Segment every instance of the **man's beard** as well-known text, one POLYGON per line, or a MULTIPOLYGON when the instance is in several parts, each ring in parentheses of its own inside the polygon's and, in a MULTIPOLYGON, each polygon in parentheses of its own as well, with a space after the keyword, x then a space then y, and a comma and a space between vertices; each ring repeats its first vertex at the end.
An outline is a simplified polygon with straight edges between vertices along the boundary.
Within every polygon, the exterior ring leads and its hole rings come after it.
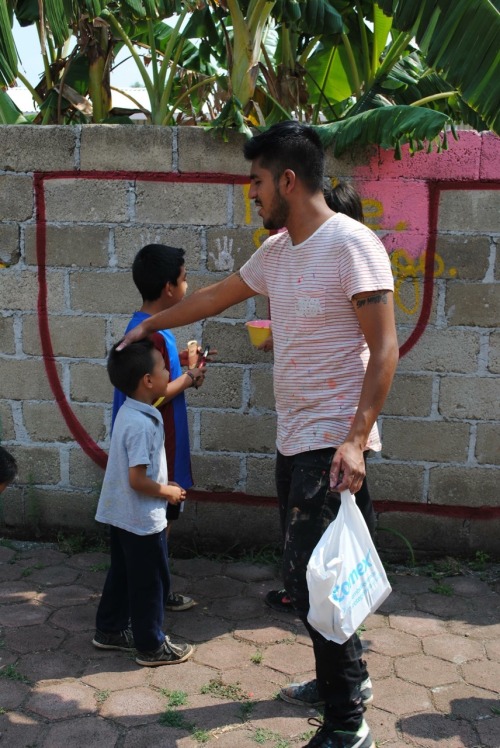
POLYGON ((287 202, 279 195, 278 191, 276 191, 272 203, 269 216, 263 218, 263 227, 269 230, 277 230, 283 228, 285 225, 289 215, 289 207, 287 202))

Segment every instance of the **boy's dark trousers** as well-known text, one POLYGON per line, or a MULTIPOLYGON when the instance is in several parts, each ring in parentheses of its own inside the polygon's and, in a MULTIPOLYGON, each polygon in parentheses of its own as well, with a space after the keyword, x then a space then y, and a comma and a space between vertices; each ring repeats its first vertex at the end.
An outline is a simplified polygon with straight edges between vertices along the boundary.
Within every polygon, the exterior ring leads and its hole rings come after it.
POLYGON ((111 565, 104 586, 96 617, 96 628, 107 633, 120 631, 128 628, 130 619, 136 648, 142 652, 156 651, 166 638, 163 632, 164 603, 169 593, 170 585, 167 544, 165 531, 149 535, 141 536, 110 525, 111 565))
MULTIPOLYGON (((341 645, 326 639, 308 624, 309 598, 306 577, 307 564, 315 546, 328 526, 335 518, 340 507, 340 494, 329 491, 329 473, 335 449, 325 448, 286 457, 277 451, 276 472, 276 481, 281 523, 284 539, 283 564, 283 577, 285 588, 299 616, 304 623, 312 639, 315 657, 317 683, 320 696, 325 700, 325 717, 336 729, 356 731, 360 725, 364 709, 360 694, 360 684, 368 675, 365 664, 361 661, 362 649, 359 637, 355 634, 345 643, 341 645)), ((356 495, 356 501, 371 532, 374 527, 374 511, 365 480, 361 489, 356 495)))

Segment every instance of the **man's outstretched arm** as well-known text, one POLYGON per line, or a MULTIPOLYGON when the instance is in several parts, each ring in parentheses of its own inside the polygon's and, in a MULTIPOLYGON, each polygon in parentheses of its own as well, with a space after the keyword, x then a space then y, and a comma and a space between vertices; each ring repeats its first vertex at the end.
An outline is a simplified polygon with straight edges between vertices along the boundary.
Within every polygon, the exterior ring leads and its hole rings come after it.
POLYGON ((183 326, 202 319, 216 315, 228 308, 258 294, 244 282, 239 273, 235 273, 215 284, 199 289, 169 309, 160 312, 148 318, 127 333, 116 350, 120 350, 131 343, 141 339, 158 330, 183 326))

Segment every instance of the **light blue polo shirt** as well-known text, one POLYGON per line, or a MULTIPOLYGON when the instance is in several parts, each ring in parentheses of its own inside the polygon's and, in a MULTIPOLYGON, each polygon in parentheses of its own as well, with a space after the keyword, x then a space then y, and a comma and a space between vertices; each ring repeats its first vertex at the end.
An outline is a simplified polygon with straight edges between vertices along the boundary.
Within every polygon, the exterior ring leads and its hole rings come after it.
POLYGON ((169 482, 164 444, 164 430, 162 417, 158 410, 152 406, 127 397, 117 415, 113 429, 107 465, 96 514, 97 521, 118 527, 138 535, 148 535, 162 531, 167 526, 165 499, 150 497, 132 490, 129 481, 129 468, 140 465, 147 465, 146 475, 153 480, 163 484, 169 482))

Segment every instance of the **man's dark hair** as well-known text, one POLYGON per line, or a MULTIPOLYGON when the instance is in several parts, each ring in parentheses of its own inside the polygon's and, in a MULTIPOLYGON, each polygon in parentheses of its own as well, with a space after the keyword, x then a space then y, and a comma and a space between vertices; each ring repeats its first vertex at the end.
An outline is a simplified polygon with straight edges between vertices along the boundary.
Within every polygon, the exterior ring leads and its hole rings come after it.
POLYGON ((134 342, 127 346, 121 351, 116 350, 118 343, 113 346, 108 357, 107 368, 109 378, 113 386, 120 390, 128 396, 131 396, 136 390, 142 377, 147 373, 151 373, 154 367, 154 358, 153 353, 155 347, 151 339, 146 338, 139 341, 134 342))
POLYGON ((13 456, 4 448, 0 446, 0 484, 9 484, 14 480, 17 474, 17 463, 13 456))
POLYGON ((142 297, 143 301, 154 301, 159 298, 164 287, 169 282, 176 287, 182 266, 185 262, 183 249, 161 244, 148 244, 138 251, 132 264, 132 274, 134 282, 142 297))
POLYGON ((349 182, 339 182, 333 189, 329 181, 325 181, 324 192, 325 200, 330 208, 335 211, 346 215, 364 224, 364 217, 361 197, 355 188, 349 182))
POLYGON ((324 151, 320 138, 313 128, 298 122, 290 120, 273 125, 266 131, 253 137, 244 144, 244 155, 247 160, 253 160, 258 159, 262 167, 271 171, 276 182, 286 169, 291 169, 312 193, 322 189, 323 185, 324 163, 324 151))

